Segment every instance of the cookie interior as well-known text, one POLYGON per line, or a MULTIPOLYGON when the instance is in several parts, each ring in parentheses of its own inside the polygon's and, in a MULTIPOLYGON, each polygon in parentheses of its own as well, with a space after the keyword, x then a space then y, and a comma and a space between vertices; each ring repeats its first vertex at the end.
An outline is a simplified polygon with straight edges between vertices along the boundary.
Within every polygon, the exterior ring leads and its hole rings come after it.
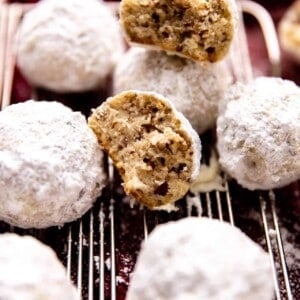
POLYGON ((108 152, 120 174, 123 180, 125 192, 151 209, 177 200, 186 194, 189 188, 194 156, 191 138, 182 127, 181 120, 175 116, 171 107, 153 94, 145 93, 125 92, 116 96, 100 106, 89 119, 89 124, 96 134, 101 145, 108 152))
POLYGON ((179 53, 195 60, 213 62, 222 59, 228 51, 233 35, 234 28, 233 15, 226 0, 213 0, 209 1, 197 0, 123 0, 121 5, 120 16, 123 27, 130 41, 147 45, 155 45, 165 50, 179 53))

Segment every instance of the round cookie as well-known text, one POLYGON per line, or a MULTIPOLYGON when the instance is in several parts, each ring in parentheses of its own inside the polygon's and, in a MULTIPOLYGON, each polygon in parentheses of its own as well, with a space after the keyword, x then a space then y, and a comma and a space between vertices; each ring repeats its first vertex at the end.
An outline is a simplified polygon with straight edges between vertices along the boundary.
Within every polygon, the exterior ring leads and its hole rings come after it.
POLYGON ((74 112, 60 103, 41 101, 37 102, 33 100, 9 106, 0 112, 0 219, 12 225, 25 228, 41 228, 59 225, 72 221, 80 217, 89 209, 100 194, 106 179, 102 163, 103 154, 97 142, 97 138, 87 124, 84 116, 78 112, 74 112))
POLYGON ((288 53, 300 64, 300 0, 296 0, 288 9, 280 21, 279 26, 279 36, 283 49, 288 53))
POLYGON ((201 299, 218 300, 228 299, 233 300, 245 299, 250 300, 264 299, 271 300, 273 295, 273 283, 271 266, 268 255, 255 243, 236 227, 224 222, 206 218, 189 217, 175 222, 171 222, 155 227, 143 245, 138 257, 131 279, 126 300, 150 300, 154 299, 175 300, 197 300, 201 299))
POLYGON ((282 187, 300 178, 300 88, 291 81, 269 77, 261 77, 248 85, 238 84, 232 87, 226 98, 228 102, 227 106, 217 119, 217 145, 220 157, 219 161, 224 170, 244 187, 251 190, 259 189, 264 190, 282 187))
POLYGON ((67 277, 65 269, 52 249, 30 236, 19 236, 15 234, 6 233, 0 235, 0 289, 0 299, 11 300, 30 300, 39 299, 48 300, 57 299, 74 300, 78 299, 76 289, 67 277))
POLYGON ((210 1, 202 0, 162 0, 158 1, 144 0, 122 0, 120 10, 120 21, 126 37, 129 42, 145 46, 149 46, 177 54, 194 60, 215 62, 221 59, 228 53, 235 31, 237 15, 237 9, 234 0, 214 0, 210 1))
POLYGON ((112 159, 124 182, 124 188, 126 193, 149 208, 153 208, 174 202, 184 196, 188 190, 191 182, 197 178, 200 166, 201 148, 200 139, 187 120, 181 113, 177 112, 171 103, 165 98, 158 94, 148 92, 132 91, 126 91, 108 99, 96 109, 87 121, 96 134, 101 145, 112 159))
POLYGON ((18 32, 18 40, 17 63, 26 79, 34 86, 41 87, 58 92, 81 92, 96 89, 104 86, 108 75, 112 72, 114 66, 123 51, 123 42, 119 26, 116 18, 102 1, 94 0, 83 1, 79 0, 42 0, 24 16, 18 32))
POLYGON ((172 55, 168 55, 162 51, 156 51, 139 48, 131 48, 122 58, 117 65, 114 74, 114 94, 131 89, 137 90, 157 92, 170 100, 176 108, 188 119, 195 130, 200 134, 214 126, 216 122, 219 103, 224 96, 226 90, 232 81, 231 75, 225 63, 208 64, 204 66, 196 62, 172 55))

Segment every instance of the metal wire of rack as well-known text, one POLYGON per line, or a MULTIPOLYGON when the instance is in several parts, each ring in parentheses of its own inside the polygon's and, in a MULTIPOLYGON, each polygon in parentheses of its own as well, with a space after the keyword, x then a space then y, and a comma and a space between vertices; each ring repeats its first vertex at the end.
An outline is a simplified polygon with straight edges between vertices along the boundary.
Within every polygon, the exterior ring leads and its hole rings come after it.
MULTIPOLYGON (((77 285, 78 293, 78 299, 113 299, 124 299, 129 278, 141 241, 147 238, 150 231, 159 223, 191 215, 203 215, 236 225, 237 207, 234 202, 230 184, 225 177, 225 190, 194 194, 195 205, 191 205, 184 200, 180 201, 180 211, 166 215, 141 209, 131 209, 129 203, 118 201, 124 196, 119 190, 119 184, 111 161, 108 161, 108 172, 109 184, 100 199, 93 208, 81 219, 65 226, 61 229, 55 228, 47 230, 33 230, 25 231, 5 225, 3 231, 9 231, 33 235, 53 246, 60 258, 66 266, 68 277, 77 285), (131 236, 129 229, 123 230, 126 226, 132 228, 134 232, 131 236), (120 264, 126 265, 121 269, 120 264)), ((293 295, 280 228, 276 205, 275 193, 269 190, 269 193, 248 193, 253 201, 259 203, 260 220, 263 230, 266 248, 269 254, 272 265, 276 300, 285 299, 291 300, 296 298, 296 294, 293 295)), ((13 49, 13 38, 22 16, 32 5, 8 4, 1 0, 0 5, 0 38, 2 42, 0 48, 0 104, 2 109, 9 104, 15 65, 15 55, 13 49)), ((270 16, 266 10, 256 3, 246 0, 238 2, 242 11, 255 17, 262 29, 265 39, 273 75, 280 75, 280 53, 275 29, 270 16)), ((243 22, 240 22, 237 37, 232 48, 231 57, 233 75, 240 81, 247 82, 253 78, 252 68, 248 51, 246 34, 243 22)))

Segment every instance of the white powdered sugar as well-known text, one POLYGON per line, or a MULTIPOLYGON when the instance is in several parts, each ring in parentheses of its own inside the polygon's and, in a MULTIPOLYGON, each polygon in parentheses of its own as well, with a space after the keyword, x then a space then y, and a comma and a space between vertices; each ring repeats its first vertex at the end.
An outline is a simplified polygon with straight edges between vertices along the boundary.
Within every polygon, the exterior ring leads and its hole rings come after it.
POLYGON ((220 157, 220 164, 227 173, 234 178, 243 186, 251 190, 258 189, 270 189, 284 186, 300 178, 300 88, 290 81, 277 78, 270 78, 262 77, 256 79, 252 84, 246 85, 238 84, 231 89, 227 96, 228 103, 219 116, 217 123, 218 148, 220 157))
POLYGON ((88 126, 84 117, 81 113, 73 111, 60 103, 41 101, 37 102, 33 100, 9 106, 0 113, 0 219, 15 226, 26 228, 34 227, 41 228, 57 225, 72 221, 82 216, 92 205, 104 186, 106 178, 102 163, 102 154, 95 135, 88 126))
POLYGON ((205 130, 214 126, 217 117, 218 105, 231 82, 232 78, 225 62, 213 64, 202 65, 196 62, 176 56, 172 56, 160 51, 156 51, 137 48, 131 48, 122 58, 117 65, 114 75, 114 94, 131 89, 145 91, 156 92, 167 98, 172 102, 176 109, 183 113, 197 132, 202 134, 205 130))
POLYGON ((94 0, 43 0, 24 16, 18 34, 18 53, 17 62, 23 74, 35 86, 42 87, 59 92, 79 92, 98 88, 104 85, 107 75, 112 71, 115 64, 122 53, 124 48, 120 30, 117 19, 102 1, 94 0))
POLYGON ((217 156, 214 150, 213 150, 210 157, 208 166, 204 163, 202 163, 200 169, 200 173, 198 177, 192 184, 189 190, 193 193, 205 192, 218 191, 225 191, 224 182, 224 180, 221 175, 221 171, 217 156))
POLYGON ((15 300, 19 299, 26 300, 40 299, 47 300, 59 299, 72 300, 78 299, 77 293, 75 288, 67 277, 65 269, 56 256, 55 252, 50 248, 32 237, 28 236, 21 237, 15 234, 4 234, 0 236, 0 299, 6 299, 15 300))
POLYGON ((268 255, 255 243, 237 228, 223 222, 206 218, 189 217, 176 222, 170 222, 156 227, 144 243, 132 276, 126 300, 150 300, 154 299, 191 300, 205 299, 216 300, 238 300, 242 299, 251 300, 263 299, 271 300, 273 293, 273 284, 271 267, 268 255))

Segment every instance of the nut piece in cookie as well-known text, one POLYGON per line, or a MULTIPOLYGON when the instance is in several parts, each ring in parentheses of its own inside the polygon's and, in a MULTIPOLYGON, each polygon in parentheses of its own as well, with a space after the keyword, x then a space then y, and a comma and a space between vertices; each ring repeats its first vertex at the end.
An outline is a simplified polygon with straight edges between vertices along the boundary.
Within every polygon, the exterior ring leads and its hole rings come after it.
POLYGON ((132 91, 127 91, 110 98, 95 110, 88 121, 89 125, 95 132, 101 145, 112 159, 124 182, 124 188, 126 193, 149 208, 155 208, 176 201, 185 195, 189 188, 191 181, 195 179, 199 171, 201 146, 199 137, 182 114, 176 111, 172 104, 166 99, 158 94, 148 92, 132 91))
POLYGON ((194 60, 215 62, 221 59, 227 54, 234 35, 237 16, 237 10, 234 1, 230 0, 166 0, 122 0, 120 11, 120 21, 128 41, 134 43, 151 46, 170 52, 174 52, 180 55, 194 60))

